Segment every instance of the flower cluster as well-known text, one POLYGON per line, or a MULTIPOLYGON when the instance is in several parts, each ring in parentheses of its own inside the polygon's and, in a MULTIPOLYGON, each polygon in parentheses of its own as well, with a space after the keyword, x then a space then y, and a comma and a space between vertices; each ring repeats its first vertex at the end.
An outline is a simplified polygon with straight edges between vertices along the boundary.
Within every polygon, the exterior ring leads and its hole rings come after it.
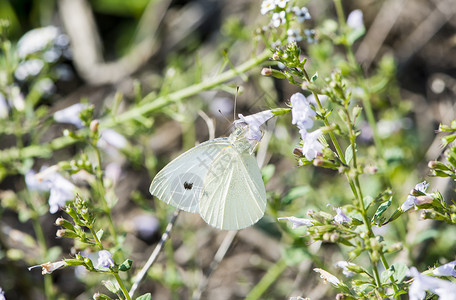
POLYGON ((416 208, 419 204, 420 205, 433 202, 433 194, 430 194, 426 193, 426 189, 428 188, 429 184, 424 181, 415 186, 415 187, 408 196, 406 200, 402 205, 400 209, 400 210, 404 212, 408 210, 413 207, 415 207, 416 208))
MULTIPOLYGON (((299 42, 303 40, 301 28, 297 29, 290 28, 289 22, 292 20, 296 20, 298 23, 302 23, 306 21, 311 19, 311 15, 306 7, 300 7, 296 6, 292 7, 288 6, 289 0, 263 0, 261 7, 261 14, 265 15, 270 13, 271 17, 270 27, 277 28, 283 25, 285 25, 287 29, 287 41, 290 43, 295 42, 299 42)), ((303 32, 307 37, 308 41, 311 32, 307 30, 303 32)))
POLYGON ((315 159, 315 158, 319 152, 320 154, 324 147, 319 141, 318 138, 322 135, 322 131, 318 129, 312 132, 306 131, 313 126, 313 119, 316 115, 316 112, 311 107, 309 102, 303 94, 299 93, 296 93, 291 96, 290 100, 292 108, 292 124, 296 125, 299 129, 303 143, 302 152, 305 157, 308 161, 315 159))

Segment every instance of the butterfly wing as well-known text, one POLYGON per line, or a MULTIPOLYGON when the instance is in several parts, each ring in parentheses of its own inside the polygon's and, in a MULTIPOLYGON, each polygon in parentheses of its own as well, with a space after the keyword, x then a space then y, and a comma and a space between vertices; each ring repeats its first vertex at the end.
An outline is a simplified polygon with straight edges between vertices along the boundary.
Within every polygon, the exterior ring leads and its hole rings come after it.
POLYGON ((185 152, 172 161, 167 165, 156 175, 151 184, 149 190, 151 194, 164 202, 182 210, 189 212, 199 212, 199 200, 201 191, 203 187, 203 182, 210 167, 212 162, 221 150, 229 145, 227 138, 220 138, 205 142, 185 152))
POLYGON ((266 203, 266 193, 260 170, 254 157, 247 152, 241 153, 237 151, 234 147, 230 146, 221 150, 213 161, 204 181, 200 201, 200 214, 207 223, 214 227, 225 230, 238 230, 252 225, 258 221, 264 214, 266 203))

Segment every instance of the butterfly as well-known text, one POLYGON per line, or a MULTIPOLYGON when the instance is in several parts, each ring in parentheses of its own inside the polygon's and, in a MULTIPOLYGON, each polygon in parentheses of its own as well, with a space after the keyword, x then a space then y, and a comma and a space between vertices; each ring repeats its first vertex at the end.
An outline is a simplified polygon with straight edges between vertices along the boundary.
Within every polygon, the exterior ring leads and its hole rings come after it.
POLYGON ((216 228, 224 230, 238 230, 252 225, 263 217, 266 206, 266 193, 260 170, 252 153, 252 146, 245 136, 248 126, 244 126, 235 129, 229 137, 217 138, 198 145, 182 154, 172 161, 157 173, 150 186, 150 193, 155 197, 179 209, 193 213, 199 213, 206 223, 216 228))

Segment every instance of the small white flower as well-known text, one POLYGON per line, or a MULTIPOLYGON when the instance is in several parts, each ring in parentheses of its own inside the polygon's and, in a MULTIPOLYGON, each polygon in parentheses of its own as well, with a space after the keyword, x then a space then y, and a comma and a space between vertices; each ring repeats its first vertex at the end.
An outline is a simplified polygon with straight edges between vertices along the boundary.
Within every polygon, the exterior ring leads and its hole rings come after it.
POLYGON ((77 103, 59 111, 55 112, 53 116, 55 121, 62 123, 67 123, 72 124, 79 128, 83 127, 83 125, 79 115, 82 111, 88 107, 88 104, 84 103, 77 103))
POLYGON ((450 262, 439 267, 433 270, 433 274, 437 276, 451 276, 456 277, 456 273, 455 269, 456 265, 456 260, 451 262, 450 262))
POLYGON ((16 85, 15 85, 11 87, 8 100, 9 105, 13 107, 18 111, 24 111, 25 107, 25 103, 24 96, 21 92, 20 88, 16 85))
POLYGON ((275 0, 276 5, 281 8, 285 8, 285 7, 289 1, 290 0, 275 0))
POLYGON ((305 7, 300 8, 296 6, 291 10, 296 14, 297 20, 297 21, 301 23, 305 21, 306 20, 310 20, 311 18, 311 16, 307 8, 305 7))
POLYGON ((255 114, 244 117, 242 114, 239 114, 239 119, 234 121, 234 125, 237 126, 240 124, 246 125, 248 126, 248 130, 246 134, 246 138, 250 140, 254 140, 258 141, 262 139, 262 134, 260 130, 260 126, 273 117, 274 117, 274 113, 270 110, 266 110, 255 114))
POLYGON ((42 275, 49 274, 56 270, 67 266, 67 264, 64 260, 60 260, 62 261, 44 263, 44 264, 33 266, 28 268, 29 271, 37 267, 41 267, 42 269, 42 275))
POLYGON ((125 148, 128 144, 128 142, 126 138, 122 135, 112 129, 106 129, 101 132, 99 141, 98 142, 98 146, 101 148, 105 149, 108 147, 113 147, 117 149, 121 149, 125 148))
POLYGON ((36 172, 32 170, 29 170, 25 175, 25 182, 26 184, 28 189, 32 191, 48 191, 50 188, 50 182, 46 180, 41 180, 36 176, 36 172))
MULTIPOLYGON (((317 106, 317 104, 314 94, 312 94, 307 97, 307 101, 315 106, 317 106)), ((317 95, 320 102, 322 105, 328 98, 328 96, 324 95, 317 95)))
POLYGON ((351 277, 355 274, 346 267, 351 266, 356 266, 356 265, 350 262, 344 261, 339 261, 335 263, 335 266, 340 268, 342 269, 342 273, 347 277, 351 277))
POLYGON ((261 14, 264 15, 270 11, 275 9, 276 7, 275 0, 265 0, 262 2, 261 9, 261 14))
MULTIPOLYGON (((420 198, 409 194, 405 202, 401 205, 400 209, 404 212, 409 210, 410 208, 415 207, 420 204, 420 198)), ((423 181, 415 186, 414 190, 418 191, 425 194, 427 196, 432 198, 432 194, 429 194, 425 192, 430 183, 426 183, 426 181, 423 181)))
POLYGON ((21 62, 17 67, 14 74, 16 78, 20 81, 23 81, 31 77, 37 76, 40 73, 44 66, 44 62, 42 60, 38 59, 32 59, 21 62))
POLYGON ((295 29, 288 29, 287 32, 288 38, 287 36, 287 41, 290 43, 294 42, 298 42, 302 41, 302 37, 299 32, 299 30, 295 29))
POLYGON ((426 295, 426 291, 430 291, 438 295, 439 299, 448 300, 456 300, 456 284, 449 281, 444 280, 421 274, 416 268, 412 267, 409 272, 409 276, 415 278, 409 289, 409 300, 420 300, 425 299, 426 295))
POLYGON ((320 277, 323 279, 325 284, 328 282, 329 282, 335 286, 339 286, 341 282, 340 281, 337 277, 322 269, 318 268, 317 268, 312 269, 316 272, 320 273, 320 277))
POLYGON ((286 23, 286 13, 285 11, 281 11, 278 13, 273 13, 272 17, 272 21, 271 21, 273 26, 275 27, 279 27, 281 25, 286 23))
POLYGON ((67 201, 71 201, 75 196, 75 186, 61 175, 57 172, 53 177, 49 179, 51 183, 50 194, 48 202, 50 207, 49 211, 52 214, 56 213, 59 209, 65 206, 67 201))
POLYGON ((345 215, 341 208, 336 208, 337 213, 334 219, 335 222, 340 224, 345 223, 350 223, 352 220, 349 216, 345 215))
POLYGON ((322 134, 321 128, 312 132, 306 132, 304 135, 304 130, 300 130, 301 135, 303 140, 303 145, 302 152, 306 159, 310 161, 314 159, 317 155, 319 153, 321 153, 324 147, 319 141, 318 139, 322 134))
POLYGON ((313 122, 314 122, 312 118, 316 116, 316 112, 313 110, 309 104, 309 102, 303 94, 299 93, 296 93, 291 96, 290 100, 292 107, 292 124, 296 125, 300 129, 309 129, 313 126, 313 122))
POLYGON ((313 225, 312 220, 303 218, 298 218, 296 217, 293 216, 289 217, 282 217, 277 219, 280 220, 284 219, 290 221, 292 224, 292 228, 294 229, 303 226, 311 226, 313 225))
POLYGON ((305 34, 307 38, 307 42, 310 43, 310 44, 315 42, 316 41, 315 38, 315 32, 316 34, 315 30, 311 29, 306 29, 304 30, 304 34, 305 34))
POLYGON ((0 286, 0 300, 6 300, 5 295, 4 297, 4 292, 0 286))
POLYGON ((114 262, 112 258, 112 256, 110 252, 106 250, 100 250, 98 253, 98 263, 96 268, 98 269, 102 267, 105 268, 114 267, 114 262))
POLYGON ((43 50, 54 42, 59 35, 59 28, 52 26, 47 27, 39 28, 31 30, 22 36, 18 42, 17 47, 17 51, 20 58, 23 58, 30 54, 43 50))
POLYGON ((357 9, 350 13, 347 19, 347 25, 353 29, 355 30, 364 28, 363 19, 363 13, 361 10, 357 9))

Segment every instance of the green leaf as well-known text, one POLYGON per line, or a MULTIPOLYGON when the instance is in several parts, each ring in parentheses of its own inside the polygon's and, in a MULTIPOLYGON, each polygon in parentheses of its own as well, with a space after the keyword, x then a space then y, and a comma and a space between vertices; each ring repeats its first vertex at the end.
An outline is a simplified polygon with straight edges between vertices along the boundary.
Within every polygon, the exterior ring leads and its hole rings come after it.
POLYGON ((310 81, 313 82, 315 82, 318 78, 318 72, 317 72, 312 76, 310 81))
POLYGON ((140 296, 135 299, 137 300, 151 300, 152 298, 152 297, 150 293, 146 293, 146 294, 140 296))
POLYGON ((373 223, 377 220, 378 220, 381 215, 386 211, 391 204, 392 202, 392 197, 390 197, 387 201, 381 204, 378 208, 373 217, 372 222, 373 223))
POLYGON ((275 172, 275 166, 271 164, 268 165, 262 168, 262 170, 261 170, 264 183, 266 184, 273 176, 275 172))
POLYGON ((407 265, 403 262, 396 262, 390 267, 393 268, 394 266, 395 273, 394 271, 393 276, 394 280, 396 280, 396 283, 401 283, 406 276, 409 271, 409 269, 407 265))
POLYGON ((101 228, 96 234, 96 235, 99 241, 100 240, 101 240, 102 237, 104 232, 101 228))
POLYGON ((125 260, 119 267, 119 270, 122 271, 127 271, 131 268, 133 261, 129 259, 125 260))
POLYGON ((109 291, 115 294, 119 292, 120 290, 120 288, 114 283, 108 280, 103 280, 102 283, 109 291))
POLYGON ((289 204, 294 200, 297 198, 302 197, 306 195, 310 192, 311 192, 311 188, 308 186, 300 186, 298 187, 292 188, 287 195, 282 198, 282 203, 285 205, 289 204))
MULTIPOLYGON (((353 157, 353 155, 352 144, 351 144, 346 148, 345 155, 346 164, 349 164, 353 157)), ((355 146, 355 152, 357 151, 356 148, 356 143, 355 146)))

